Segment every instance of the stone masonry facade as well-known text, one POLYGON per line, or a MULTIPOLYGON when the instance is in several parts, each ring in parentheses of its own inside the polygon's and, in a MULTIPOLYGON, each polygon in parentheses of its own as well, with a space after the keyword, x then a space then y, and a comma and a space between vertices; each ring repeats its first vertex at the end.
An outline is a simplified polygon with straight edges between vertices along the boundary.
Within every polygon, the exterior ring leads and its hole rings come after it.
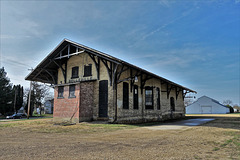
MULTIPOLYGON (((153 88, 153 109, 145 109, 145 88, 141 91, 140 85, 141 85, 140 81, 132 83, 138 86, 138 102, 139 104, 138 109, 133 109, 133 88, 131 91, 130 82, 129 80, 123 81, 129 84, 129 109, 123 109, 123 82, 117 84, 117 88, 115 92, 112 85, 108 84, 108 100, 107 104, 108 110, 107 116, 105 119, 112 123, 136 123, 154 121, 161 121, 169 119, 178 118, 184 117, 185 113, 185 109, 183 101, 183 94, 181 91, 176 98, 176 88, 172 88, 168 97, 166 91, 168 86, 160 80, 156 78, 153 78, 146 81, 145 86, 149 86, 153 88), (174 97, 175 103, 175 111, 171 111, 170 102, 170 97, 174 97), (160 102, 160 109, 157 109, 157 88, 159 88, 160 102), (116 97, 116 103, 113 102, 114 97, 116 97), (117 116, 115 115, 117 112, 117 116)), ((85 78, 87 80, 77 83, 75 91, 76 98, 68 98, 69 90, 69 86, 73 83, 62 84, 64 87, 64 98, 57 98, 58 90, 58 86, 55 87, 54 115, 54 119, 69 120, 76 122, 96 120, 100 119, 99 118, 99 82, 103 80, 109 80, 109 75, 106 68, 104 64, 100 60, 99 79, 97 79, 97 68, 93 65, 94 63, 88 55, 84 53, 80 55, 74 56, 69 58, 68 62, 67 75, 67 82, 73 79, 71 77, 72 67, 79 66, 79 77, 85 78), (87 78, 83 76, 84 71, 83 66, 88 64, 92 64, 92 76, 87 78)), ((130 69, 121 74, 120 79, 123 79, 130 76, 130 69)), ((63 82, 63 77, 59 68, 58 73, 58 83, 63 82)), ((138 71, 133 70, 134 73, 138 71)), ((140 79, 139 75, 137 78, 140 79)))

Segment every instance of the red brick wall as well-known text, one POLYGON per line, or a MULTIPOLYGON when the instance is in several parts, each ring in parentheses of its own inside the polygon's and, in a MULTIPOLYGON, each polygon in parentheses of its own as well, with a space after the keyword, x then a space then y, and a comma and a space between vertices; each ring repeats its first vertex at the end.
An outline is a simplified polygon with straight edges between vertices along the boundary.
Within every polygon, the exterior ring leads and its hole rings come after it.
POLYGON ((54 108, 53 117, 56 118, 62 118, 66 120, 70 120, 72 116, 73 117, 73 121, 79 121, 79 107, 80 93, 79 95, 80 89, 80 84, 76 84, 75 89, 75 94, 76 98, 69 98, 69 86, 64 86, 64 90, 63 97, 65 98, 58 98, 58 87, 55 87, 54 92, 54 108))

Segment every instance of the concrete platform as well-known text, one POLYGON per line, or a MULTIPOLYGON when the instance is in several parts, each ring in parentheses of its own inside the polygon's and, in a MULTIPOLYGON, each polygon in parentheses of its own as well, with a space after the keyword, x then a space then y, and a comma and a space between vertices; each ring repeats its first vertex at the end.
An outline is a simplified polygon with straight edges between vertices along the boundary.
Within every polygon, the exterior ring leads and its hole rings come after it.
POLYGON ((161 125, 157 125, 145 127, 144 128, 152 130, 181 130, 191 128, 193 126, 197 126, 213 120, 215 119, 198 118, 196 119, 180 120, 180 121, 168 123, 165 123, 161 125))

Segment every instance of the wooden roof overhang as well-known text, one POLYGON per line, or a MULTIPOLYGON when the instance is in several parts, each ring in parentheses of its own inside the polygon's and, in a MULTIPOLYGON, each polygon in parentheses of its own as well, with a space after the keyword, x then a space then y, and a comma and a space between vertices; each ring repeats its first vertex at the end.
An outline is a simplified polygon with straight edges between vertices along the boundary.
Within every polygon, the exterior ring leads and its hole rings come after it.
POLYGON ((142 90, 146 81, 152 78, 156 78, 161 80, 162 84, 166 84, 167 86, 168 97, 171 89, 176 88, 176 95, 178 95, 180 91, 185 95, 190 92, 198 93, 195 91, 190 89, 166 79, 148 71, 141 68, 119 59, 102 52, 96 50, 83 45, 72 41, 67 39, 65 39, 50 53, 49 53, 47 57, 39 64, 37 66, 32 72, 28 74, 25 80, 37 81, 45 83, 53 84, 57 85, 57 80, 58 68, 61 69, 64 76, 65 82, 66 84, 67 61, 70 57, 79 54, 84 53, 88 53, 91 58, 94 62, 97 69, 97 76, 99 80, 99 64, 101 60, 107 69, 110 81, 110 85, 114 85, 118 83, 122 82, 126 80, 131 80, 131 89, 132 85, 135 76, 140 76, 141 86, 140 86, 142 90), (121 73, 129 69, 130 69, 131 76, 126 79, 119 80, 121 73), (132 70, 138 71, 134 74, 133 74, 132 70))

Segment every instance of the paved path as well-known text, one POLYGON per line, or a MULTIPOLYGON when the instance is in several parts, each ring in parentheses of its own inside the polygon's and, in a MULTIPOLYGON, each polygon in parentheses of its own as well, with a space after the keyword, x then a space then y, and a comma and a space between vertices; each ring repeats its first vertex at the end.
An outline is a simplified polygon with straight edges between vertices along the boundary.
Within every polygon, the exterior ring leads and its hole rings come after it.
POLYGON ((193 126, 197 126, 213 120, 215 119, 198 118, 196 119, 180 120, 180 121, 168 123, 165 123, 161 125, 159 125, 144 127, 144 128, 152 130, 174 130, 187 129, 192 127, 193 126))

